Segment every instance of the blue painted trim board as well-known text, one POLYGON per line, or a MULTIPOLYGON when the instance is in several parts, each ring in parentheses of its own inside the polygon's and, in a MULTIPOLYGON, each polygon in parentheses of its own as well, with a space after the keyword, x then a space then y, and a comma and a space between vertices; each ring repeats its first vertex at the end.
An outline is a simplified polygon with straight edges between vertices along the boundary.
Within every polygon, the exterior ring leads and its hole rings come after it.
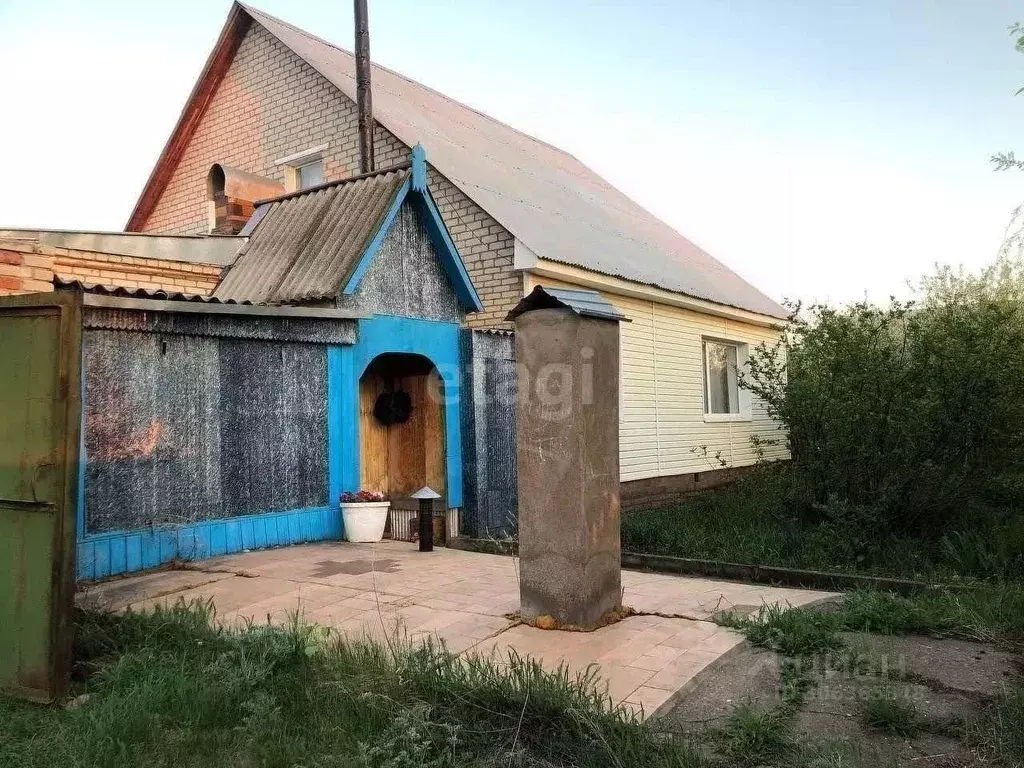
POLYGON ((427 223, 427 229, 436 250, 440 256, 443 265, 450 278, 458 296, 465 306, 474 311, 482 311, 484 306, 470 278, 463 262, 431 195, 427 192, 417 196, 416 201, 427 223))
POLYGON ((411 153, 412 183, 412 189, 417 192, 422 193, 427 192, 427 172, 426 153, 422 144, 418 142, 412 149, 411 153))
POLYGON ((484 307, 444 221, 428 189, 426 151, 418 142, 412 151, 412 176, 398 191, 378 230, 360 258, 355 269, 343 289, 345 295, 353 294, 379 250, 399 211, 407 199, 411 199, 423 217, 430 238, 461 302, 472 311, 482 311, 484 307))
POLYGON ((93 580, 154 567, 175 559, 196 560, 251 549, 258 549, 341 537, 342 529, 340 509, 335 505, 258 514, 207 521, 171 529, 150 529, 87 535, 78 542, 78 579, 93 580))
POLYGON ((337 460, 337 471, 341 478, 341 491, 358 491, 360 484, 358 381, 370 363, 381 354, 390 353, 418 354, 430 360, 437 369, 444 384, 447 482, 448 506, 459 507, 463 502, 463 479, 460 422, 460 387, 461 351, 459 341, 459 324, 453 323, 385 315, 376 315, 359 321, 358 343, 351 347, 333 347, 329 348, 328 373, 341 379, 329 383, 328 392, 340 394, 340 402, 331 413, 342 422, 336 429, 328 429, 340 443, 336 450, 331 449, 332 461, 337 460))

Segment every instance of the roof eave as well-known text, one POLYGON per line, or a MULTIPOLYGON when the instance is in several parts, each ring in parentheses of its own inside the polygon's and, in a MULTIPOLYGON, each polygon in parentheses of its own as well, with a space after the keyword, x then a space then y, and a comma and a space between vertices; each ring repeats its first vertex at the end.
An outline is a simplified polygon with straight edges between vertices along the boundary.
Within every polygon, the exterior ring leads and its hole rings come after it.
POLYGON ((779 304, 776 315, 691 295, 683 292, 629 279, 573 264, 538 258, 532 264, 519 264, 518 268, 533 275, 565 281, 604 292, 679 307, 704 314, 721 317, 754 325, 774 328, 785 327, 789 321, 790 313, 779 304))
POLYGON ((125 226, 126 232, 139 232, 145 224, 155 207, 189 142, 194 134, 220 83, 227 71, 253 19, 243 6, 234 1, 214 47, 180 114, 174 129, 162 151, 125 226))

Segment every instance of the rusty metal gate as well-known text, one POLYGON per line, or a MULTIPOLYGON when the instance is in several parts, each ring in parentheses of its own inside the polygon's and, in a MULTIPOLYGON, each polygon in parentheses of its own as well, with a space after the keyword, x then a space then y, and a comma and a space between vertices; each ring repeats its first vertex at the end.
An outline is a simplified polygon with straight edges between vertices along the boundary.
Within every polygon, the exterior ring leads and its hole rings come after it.
POLYGON ((0 686, 27 697, 49 701, 63 694, 70 671, 72 630, 71 612, 74 590, 80 420, 80 380, 81 322, 80 297, 67 292, 0 298, 0 686))

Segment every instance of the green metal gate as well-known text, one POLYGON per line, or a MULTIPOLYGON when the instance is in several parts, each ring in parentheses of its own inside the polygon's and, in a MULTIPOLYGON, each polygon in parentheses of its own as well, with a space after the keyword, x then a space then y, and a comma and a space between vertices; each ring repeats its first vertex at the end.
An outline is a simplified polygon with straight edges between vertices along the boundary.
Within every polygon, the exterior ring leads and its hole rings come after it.
POLYGON ((49 700, 62 696, 70 674, 74 585, 80 419, 81 297, 66 292, 0 298, 0 685, 26 697, 49 700))

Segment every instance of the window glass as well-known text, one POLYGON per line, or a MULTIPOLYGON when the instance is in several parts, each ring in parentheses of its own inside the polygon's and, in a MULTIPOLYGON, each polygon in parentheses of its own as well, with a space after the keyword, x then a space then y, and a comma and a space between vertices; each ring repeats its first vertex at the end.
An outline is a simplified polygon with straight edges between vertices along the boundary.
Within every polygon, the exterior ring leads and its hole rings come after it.
POLYGON ((737 347, 733 345, 709 341, 704 341, 705 359, 705 412, 711 414, 730 414, 739 413, 739 399, 737 375, 737 347))
POLYGON ((324 183, 323 168, 322 159, 302 166, 297 169, 298 190, 304 190, 324 183))

